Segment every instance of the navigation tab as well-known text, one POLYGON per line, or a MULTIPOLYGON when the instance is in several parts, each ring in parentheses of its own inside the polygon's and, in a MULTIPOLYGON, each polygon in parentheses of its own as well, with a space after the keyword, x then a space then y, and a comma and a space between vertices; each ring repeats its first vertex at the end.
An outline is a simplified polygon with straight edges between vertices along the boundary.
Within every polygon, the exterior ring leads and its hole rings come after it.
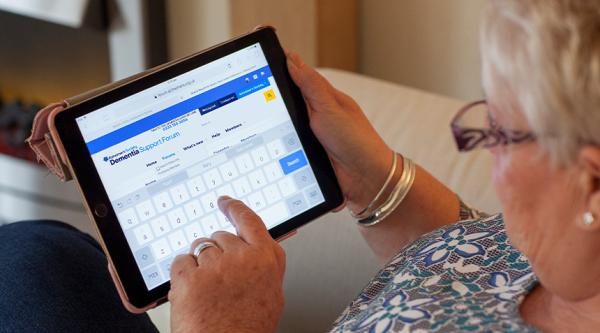
POLYGON ((220 106, 224 106, 228 104, 237 100, 237 97, 235 93, 233 93, 221 98, 217 101, 219 105, 220 106))
POLYGON ((218 108, 219 106, 218 102, 215 101, 203 106, 198 109, 201 115, 207 114, 208 113, 218 108))
POLYGON ((237 100, 237 94, 233 93, 222 97, 217 100, 199 108, 200 115, 204 115, 217 109, 228 104, 237 100))

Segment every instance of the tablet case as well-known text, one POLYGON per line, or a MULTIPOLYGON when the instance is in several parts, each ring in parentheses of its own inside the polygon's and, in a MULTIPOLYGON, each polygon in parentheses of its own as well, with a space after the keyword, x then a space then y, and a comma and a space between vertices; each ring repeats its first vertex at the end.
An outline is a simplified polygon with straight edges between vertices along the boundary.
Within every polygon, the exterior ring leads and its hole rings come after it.
MULTIPOLYGON (((70 170, 66 153, 54 125, 54 117, 59 113, 71 106, 98 95, 126 84, 136 79, 160 69, 170 64, 165 64, 116 82, 101 87, 47 106, 38 112, 34 119, 31 135, 26 141, 35 153, 39 161, 43 162, 53 174, 57 176, 63 182, 69 181, 73 178, 70 170)), ((114 271, 112 263, 101 237, 99 238, 102 247, 107 255, 108 261, 108 269, 124 306, 129 311, 133 313, 143 313, 159 305, 159 303, 155 303, 143 308, 137 308, 130 303, 118 276, 114 271)), ((88 206, 83 202, 90 217, 91 217, 91 212, 88 206)))

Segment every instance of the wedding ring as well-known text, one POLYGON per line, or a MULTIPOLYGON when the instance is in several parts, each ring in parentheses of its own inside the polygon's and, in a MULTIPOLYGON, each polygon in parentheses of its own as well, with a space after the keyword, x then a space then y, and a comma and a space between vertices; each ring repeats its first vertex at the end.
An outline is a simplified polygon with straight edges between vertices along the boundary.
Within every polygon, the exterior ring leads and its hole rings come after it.
POLYGON ((203 251, 208 248, 213 247, 219 248, 218 247, 213 241, 203 241, 196 246, 193 251, 193 255, 197 258, 198 258, 202 251, 203 251))

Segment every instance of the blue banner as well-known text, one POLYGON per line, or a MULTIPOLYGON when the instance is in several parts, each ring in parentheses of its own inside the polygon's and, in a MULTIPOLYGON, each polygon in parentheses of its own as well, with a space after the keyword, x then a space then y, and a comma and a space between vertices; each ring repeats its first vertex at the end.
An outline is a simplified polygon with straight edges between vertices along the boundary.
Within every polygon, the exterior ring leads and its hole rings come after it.
POLYGON ((201 115, 211 112, 218 108, 266 87, 270 85, 268 78, 272 76, 271 72, 268 65, 226 83, 153 114, 86 143, 89 151, 92 155, 168 122, 194 110, 198 109, 201 115), (257 78, 254 79, 255 74, 257 78))

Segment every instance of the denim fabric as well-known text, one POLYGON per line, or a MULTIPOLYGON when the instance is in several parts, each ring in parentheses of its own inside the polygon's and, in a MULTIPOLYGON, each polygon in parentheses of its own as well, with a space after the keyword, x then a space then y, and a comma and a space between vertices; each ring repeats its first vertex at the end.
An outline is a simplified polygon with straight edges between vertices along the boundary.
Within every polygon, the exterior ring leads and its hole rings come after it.
POLYGON ((107 260, 100 247, 93 238, 66 224, 54 221, 31 221, 0 225, 0 332, 158 332, 147 315, 134 315, 124 309, 107 269, 107 260))

